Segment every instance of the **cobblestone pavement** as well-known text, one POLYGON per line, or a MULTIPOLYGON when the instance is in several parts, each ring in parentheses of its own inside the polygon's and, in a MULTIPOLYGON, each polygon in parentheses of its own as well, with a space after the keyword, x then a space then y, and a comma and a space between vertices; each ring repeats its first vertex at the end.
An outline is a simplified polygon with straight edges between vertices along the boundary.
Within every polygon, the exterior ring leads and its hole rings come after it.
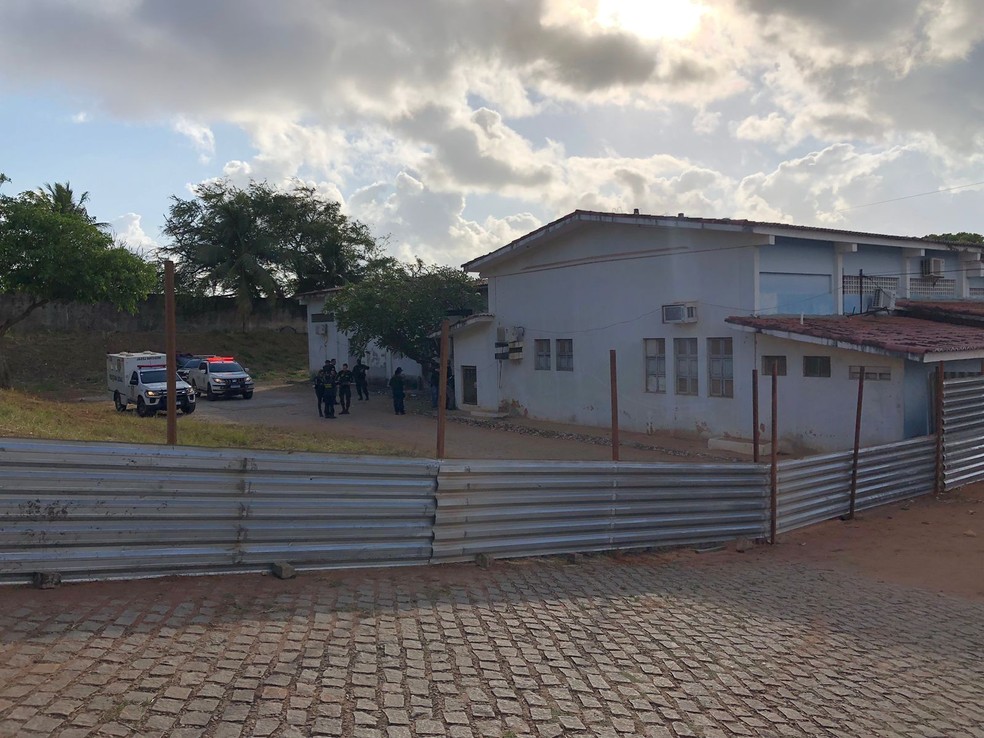
POLYGON ((0 734, 7 736, 305 736, 401 737, 530 736, 984 736, 984 604, 781 562, 777 553, 756 551, 744 556, 735 553, 658 555, 497 562, 488 570, 459 566, 300 575, 293 582, 258 576, 229 576, 63 586, 57 590, 0 589, 0 734))

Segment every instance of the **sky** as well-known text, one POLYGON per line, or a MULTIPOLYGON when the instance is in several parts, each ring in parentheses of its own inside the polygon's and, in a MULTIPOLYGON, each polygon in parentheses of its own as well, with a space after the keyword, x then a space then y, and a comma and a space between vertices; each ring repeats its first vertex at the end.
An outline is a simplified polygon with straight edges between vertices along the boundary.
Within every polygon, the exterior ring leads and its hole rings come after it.
POLYGON ((196 184, 224 177, 241 186, 258 179, 286 187, 300 180, 341 203, 346 214, 366 224, 397 257, 459 266, 575 209, 751 219, 902 235, 984 230, 984 0, 309 0, 3 0, 0 4, 0 171, 10 177, 5 195, 67 180, 76 192, 89 192, 89 211, 135 250, 148 255, 167 241, 161 231, 173 197, 191 198, 196 184))

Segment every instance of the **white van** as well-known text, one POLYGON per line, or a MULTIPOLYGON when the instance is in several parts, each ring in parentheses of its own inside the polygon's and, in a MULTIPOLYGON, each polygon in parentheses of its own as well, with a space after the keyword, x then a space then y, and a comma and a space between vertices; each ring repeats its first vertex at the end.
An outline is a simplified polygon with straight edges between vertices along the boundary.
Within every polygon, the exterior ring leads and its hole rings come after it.
MULTIPOLYGON (((167 410, 166 394, 167 390, 166 365, 166 354, 145 351, 141 352, 124 352, 107 354, 107 385, 117 410, 123 413, 131 403, 135 404, 138 415, 142 417, 150 417, 167 410)), ((176 395, 177 405, 186 415, 195 411, 196 397, 190 385, 176 377, 176 395)))

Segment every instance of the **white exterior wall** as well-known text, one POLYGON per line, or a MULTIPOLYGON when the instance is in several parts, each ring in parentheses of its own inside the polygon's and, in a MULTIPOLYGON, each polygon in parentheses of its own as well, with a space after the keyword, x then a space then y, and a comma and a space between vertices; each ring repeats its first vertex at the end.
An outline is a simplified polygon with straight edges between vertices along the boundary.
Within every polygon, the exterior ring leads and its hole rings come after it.
MULTIPOLYGON (((847 450, 853 443, 856 416, 858 380, 849 378, 849 366, 888 367, 892 373, 889 381, 867 379, 864 386, 861 447, 894 442, 905 438, 905 397, 906 363, 904 359, 776 338, 763 335, 755 335, 756 355, 782 355, 786 357, 787 375, 778 377, 778 428, 781 450, 793 452, 847 450), (803 356, 830 356, 831 377, 803 377, 803 356)), ((761 361, 758 361, 759 377, 760 424, 763 439, 768 439, 771 429, 771 377, 761 374, 761 361)), ((750 423, 744 436, 750 436, 752 427, 750 423)))
MULTIPOLYGON (((338 367, 347 362, 351 368, 359 358, 351 354, 347 335, 338 330, 336 322, 314 323, 312 317, 323 310, 324 298, 312 298, 299 301, 307 307, 307 325, 309 370, 312 375, 319 371, 326 360, 335 359, 338 367)), ((403 356, 379 348, 375 343, 371 343, 362 359, 370 368, 368 374, 369 382, 376 385, 387 382, 397 367, 401 367, 406 378, 411 382, 421 381, 423 373, 420 364, 403 356)))
POLYGON ((479 323, 455 331, 452 338, 455 384, 455 402, 459 409, 497 410, 499 406, 499 392, 498 383, 500 364, 512 363, 507 361, 500 362, 494 358, 495 324, 479 323), (462 366, 476 366, 478 398, 478 406, 463 404, 463 375, 462 366))
MULTIPOLYGON (((509 272, 490 272, 490 310, 497 318, 488 331, 494 336, 496 326, 525 328, 523 361, 502 361, 500 403, 511 411, 559 421, 599 426, 610 425, 609 349, 617 351, 621 427, 629 430, 672 429, 709 434, 747 435, 751 429, 750 410, 740 398, 747 394, 750 377, 742 384, 742 366, 749 368, 754 338, 723 322, 728 315, 751 313, 755 308, 757 262, 755 245, 766 242, 766 237, 740 233, 731 234, 687 229, 650 229, 607 225, 586 226, 559 242, 547 243, 502 265, 509 272), (735 365, 735 398, 708 397, 707 337, 733 337, 735 365), (699 395, 679 396, 673 393, 673 338, 698 337, 699 395), (665 338, 667 343, 668 393, 658 394, 645 392, 644 338, 665 338), (556 364, 555 338, 571 338, 574 345, 574 372, 534 370, 535 340, 552 338, 552 363, 556 364), (662 323, 661 305, 684 301, 698 302, 698 323, 673 325, 662 323), (686 247, 698 253, 670 255, 668 249, 686 247)), ((479 385, 494 383, 490 368, 483 374, 479 368, 479 385)))

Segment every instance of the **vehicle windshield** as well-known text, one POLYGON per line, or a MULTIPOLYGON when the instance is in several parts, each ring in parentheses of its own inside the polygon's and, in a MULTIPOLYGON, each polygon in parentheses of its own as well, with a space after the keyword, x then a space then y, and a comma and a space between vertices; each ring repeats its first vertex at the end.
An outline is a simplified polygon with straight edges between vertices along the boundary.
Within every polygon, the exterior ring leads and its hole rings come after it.
MULTIPOLYGON (((152 370, 145 370, 141 371, 141 379, 144 384, 162 383, 166 382, 166 370, 162 369, 154 369, 152 370)), ((182 381, 179 376, 176 381, 182 381)))
POLYGON ((236 362, 210 362, 209 364, 211 373, 221 373, 244 372, 243 368, 236 362))

